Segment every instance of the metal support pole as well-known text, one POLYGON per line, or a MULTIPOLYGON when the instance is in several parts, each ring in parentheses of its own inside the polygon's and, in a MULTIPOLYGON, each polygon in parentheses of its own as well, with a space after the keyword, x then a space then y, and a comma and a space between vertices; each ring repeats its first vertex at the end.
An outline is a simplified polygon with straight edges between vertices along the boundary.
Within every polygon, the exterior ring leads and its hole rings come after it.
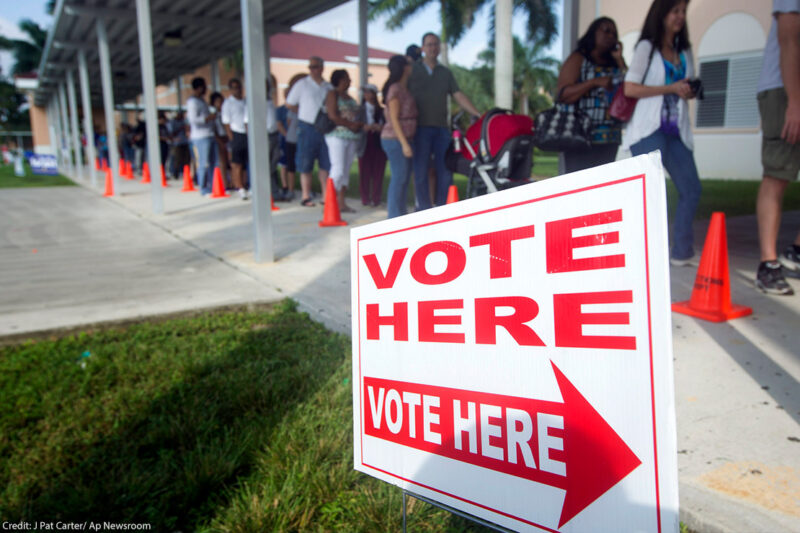
POLYGON ((495 52, 495 101, 498 108, 513 109, 513 51, 512 30, 511 26, 512 20, 513 4, 512 0, 497 0, 495 6, 495 41, 496 45, 495 52))
POLYGON ((220 80, 218 60, 215 59, 210 62, 211 74, 211 83, 213 91, 220 91, 220 80))
POLYGON ((57 162, 57 168, 60 168, 61 162, 61 155, 59 152, 57 144, 57 139, 55 122, 54 103, 52 97, 48 102, 46 107, 47 115, 49 139, 49 143, 56 156, 57 162))
POLYGON ((243 43, 248 125, 249 172, 253 196, 252 200, 254 229, 254 258, 257 263, 274 261, 273 234, 271 215, 271 186, 270 179, 269 142, 266 126, 266 87, 264 81, 266 77, 265 69, 266 61, 264 55, 265 47, 262 0, 240 0, 243 43))
POLYGON ((73 71, 70 69, 66 71, 67 83, 67 88, 72 142, 75 160, 76 170, 76 177, 83 181, 85 178, 84 174, 82 146, 80 139, 80 135, 77 108, 77 104, 73 71))
POLYGON ((179 75, 176 79, 176 84, 177 110, 180 111, 182 110, 182 94, 183 88, 182 79, 182 75, 179 75))
POLYGON ((137 19, 144 99, 148 166, 151 174, 151 194, 153 214, 163 214, 162 183, 160 177, 161 157, 158 131, 155 86, 155 78, 152 39, 152 33, 149 0, 136 0, 137 19))
POLYGON ((111 172, 114 190, 118 195, 119 187, 119 157, 117 139, 114 120, 114 105, 113 88, 111 78, 110 53, 108 43, 108 38, 103 18, 98 18, 96 22, 96 28, 98 40, 98 49, 100 65, 105 119, 106 125, 106 135, 109 158, 109 164, 111 172))
MULTIPOLYGON (((574 48, 578 37, 579 8, 580 4, 579 0, 564 0, 563 11, 562 52, 562 62, 566 60, 574 48)), ((564 156, 563 152, 559 154, 558 169, 558 174, 562 176, 565 172, 564 156)))
POLYGON ((368 82, 368 41, 367 16, 368 0, 358 0, 358 13, 359 35, 359 85, 361 90, 368 82))
POLYGON ((72 150, 70 149, 69 132, 69 122, 67 114, 66 91, 63 81, 59 86, 59 102, 61 114, 61 146, 65 148, 67 166, 69 174, 74 178, 75 170, 72 150))
POLYGON ((84 119, 84 132, 86 136, 88 167, 92 187, 97 187, 97 173, 95 169, 95 163, 97 156, 93 119, 93 114, 91 102, 87 60, 86 61, 85 49, 78 50, 79 74, 81 97, 84 119))

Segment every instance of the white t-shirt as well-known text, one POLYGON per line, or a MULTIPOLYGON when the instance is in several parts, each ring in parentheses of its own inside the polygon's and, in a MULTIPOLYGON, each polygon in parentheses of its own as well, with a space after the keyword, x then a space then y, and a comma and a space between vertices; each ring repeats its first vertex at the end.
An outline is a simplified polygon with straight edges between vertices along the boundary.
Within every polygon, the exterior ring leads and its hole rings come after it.
POLYGON ((208 106, 205 101, 195 96, 192 96, 187 99, 186 106, 186 119, 190 126, 190 140, 206 138, 213 136, 213 122, 206 122, 205 119, 210 114, 208 106))
POLYGON ((773 0, 772 15, 773 19, 764 52, 761 75, 758 83, 757 92, 784 87, 780 67, 780 50, 777 35, 777 14, 782 13, 800 12, 800 0, 773 0))
POLYGON ((222 114, 222 123, 229 125, 231 130, 234 132, 243 134, 246 133, 245 124, 245 118, 247 114, 246 102, 245 98, 238 99, 231 95, 223 102, 221 114, 222 114))
POLYGON ((298 105, 298 117, 301 121, 312 124, 314 123, 319 110, 323 104, 327 93, 334 88, 328 82, 323 80, 318 85, 309 75, 297 82, 293 87, 287 97, 287 105, 298 105))

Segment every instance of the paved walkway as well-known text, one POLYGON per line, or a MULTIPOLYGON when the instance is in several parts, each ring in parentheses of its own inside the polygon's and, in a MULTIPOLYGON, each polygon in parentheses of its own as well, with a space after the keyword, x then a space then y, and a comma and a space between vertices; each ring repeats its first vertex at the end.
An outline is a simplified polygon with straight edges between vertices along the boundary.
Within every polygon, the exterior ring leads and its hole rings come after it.
MULTIPOLYGON (((236 198, 213 200, 182 192, 175 181, 164 192, 165 215, 151 215, 150 186, 124 181, 119 195, 109 200, 87 187, 0 190, 0 336, 224 305, 269 302, 291 295, 318 320, 335 330, 350 333, 349 227, 318 229, 321 211, 283 203, 274 215, 276 263, 259 265, 253 262, 252 205, 236 198)), ((716 325, 673 313, 673 320, 681 509, 681 520, 697 532, 759 532, 800 531, 800 294, 789 298, 769 297, 753 290, 751 280, 758 260, 754 217, 738 217, 727 222, 734 302, 754 307, 754 316, 716 325)), ((688 300, 697 268, 672 268, 672 299, 688 300)), ((365 208, 345 218, 354 226, 385 218, 385 209, 365 208)), ((800 228, 800 211, 785 216, 784 228, 800 228)), ((703 243, 707 221, 696 225, 698 243, 703 243)), ((780 241, 786 243, 793 237, 787 230, 780 241)), ((800 282, 791 281, 799 294, 800 282)))

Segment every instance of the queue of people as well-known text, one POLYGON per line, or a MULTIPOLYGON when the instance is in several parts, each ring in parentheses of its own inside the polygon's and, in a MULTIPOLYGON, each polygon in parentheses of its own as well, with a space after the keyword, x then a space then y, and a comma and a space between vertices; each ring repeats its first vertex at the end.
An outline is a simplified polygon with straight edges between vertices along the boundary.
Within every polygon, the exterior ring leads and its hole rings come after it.
MULTIPOLYGON (((568 151, 564 154, 566 170, 570 172, 610 162, 616 158, 618 148, 629 149, 633 156, 660 149, 663 164, 678 191, 678 202, 672 217, 670 259, 672 265, 687 265, 696 257, 692 226, 702 190, 693 152, 693 141, 688 102, 702 93, 702 82, 698 80, 689 37, 686 15, 688 0, 654 0, 649 9, 629 67, 624 63, 614 21, 605 17, 595 20, 579 41, 576 51, 563 63, 558 82, 558 101, 575 106, 588 114, 592 123, 591 148, 579 151, 568 151), (616 91, 637 101, 627 125, 615 120, 608 113, 616 91)), ((755 281, 756 287, 766 293, 789 295, 794 293, 784 277, 800 278, 800 233, 780 255, 776 243, 780 221, 781 203, 787 184, 796 179, 800 170, 800 0, 773 0, 773 22, 766 48, 758 91, 758 99, 763 131, 762 162, 764 173, 756 204, 761 257, 755 281)))
MULTIPOLYGON (((416 211, 444 204, 453 178, 444 161, 451 138, 448 122, 448 97, 476 120, 480 113, 459 87, 451 71, 438 61, 441 43, 437 34, 425 33, 420 46, 410 45, 404 55, 392 56, 388 63, 389 76, 380 91, 373 85, 362 86, 360 103, 349 94, 351 80, 346 70, 336 70, 326 82, 322 57, 310 57, 307 73, 293 77, 285 93, 286 104, 275 110, 273 99, 276 83, 268 83, 270 145, 280 148, 270 158, 273 171, 280 166, 280 181, 274 171, 275 199, 294 199, 295 175, 300 174, 301 206, 313 207, 312 172, 316 164, 322 192, 329 177, 333 180, 340 212, 353 212, 347 200, 351 164, 358 157, 360 196, 363 206, 379 206, 383 192, 383 178, 388 160, 391 175, 386 200, 389 219, 408 213, 409 184, 413 181, 416 211)), ((588 147, 564 151, 565 171, 569 173, 615 161, 620 147, 638 155, 660 149, 664 166, 677 189, 678 199, 670 230, 670 262, 677 266, 689 264, 696 256, 692 227, 702 190, 695 161, 688 101, 702 93, 702 82, 698 80, 686 19, 688 0, 652 0, 629 66, 625 63, 615 21, 605 16, 593 21, 562 66, 558 79, 556 102, 583 112, 591 122, 588 147), (611 112, 616 98, 623 96, 636 101, 631 115, 621 118, 611 112)), ((763 291, 778 294, 793 293, 783 276, 800 277, 800 235, 779 255, 776 246, 782 196, 789 181, 795 180, 800 169, 800 62, 784 58, 800 58, 800 0, 773 0, 773 26, 767 45, 758 98, 764 129, 763 161, 764 175, 756 206, 762 254, 755 285, 763 291)), ((246 169, 247 161, 246 108, 240 79, 230 80, 228 99, 216 92, 211 98, 211 109, 203 98, 207 87, 202 77, 192 81, 193 96, 187 101, 188 140, 180 112, 171 122, 159 116, 161 141, 171 144, 172 167, 179 170, 188 157, 186 145, 190 143, 202 194, 211 192, 211 169, 218 163, 226 169, 230 151, 230 183, 244 199, 248 198, 246 169)), ((124 129, 122 152, 126 154, 143 144, 144 126, 124 129)))

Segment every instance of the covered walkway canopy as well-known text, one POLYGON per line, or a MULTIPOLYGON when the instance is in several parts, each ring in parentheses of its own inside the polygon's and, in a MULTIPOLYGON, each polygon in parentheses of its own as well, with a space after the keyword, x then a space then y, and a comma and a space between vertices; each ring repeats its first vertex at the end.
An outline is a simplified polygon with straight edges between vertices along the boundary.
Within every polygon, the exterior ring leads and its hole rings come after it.
MULTIPOLYGON (((100 80, 100 71, 96 25, 97 19, 104 20, 108 37, 114 96, 120 102, 133 99, 143 93, 136 5, 130 0, 60 0, 56 8, 54 22, 49 32, 39 71, 39 87, 35 95, 35 104, 45 106, 64 79, 64 71, 77 68, 77 52, 85 49, 90 80, 100 80)), ((206 65, 212 60, 230 56, 242 47, 242 22, 240 0, 149 0, 155 77, 156 84, 165 84, 179 75, 206 65)), ((305 0, 301 1, 263 0, 263 28, 267 34, 287 32, 296 24, 345 2, 347 0, 305 0)), ((91 87, 92 102, 98 105, 103 100, 99 83, 91 87)))
MULTIPOLYGON (((103 102, 112 184, 118 181, 119 158, 113 113, 115 101, 122 102, 144 94, 148 162, 155 175, 161 161, 157 125, 155 87, 242 49, 244 53, 249 130, 248 136, 253 204, 256 261, 273 261, 273 255, 267 131, 266 126, 266 81, 269 58, 269 34, 289 31, 293 25, 342 4, 347 0, 304 0, 300 2, 281 0, 134 0, 58 0, 39 69, 39 85, 34 96, 34 103, 47 109, 51 138, 63 139, 70 150, 58 150, 59 166, 77 178, 84 179, 74 74, 78 71, 86 139, 93 139, 92 106, 103 102)), ((366 82, 366 0, 359 0, 360 64, 362 83, 366 82)), ((151 188, 154 213, 163 213, 161 182, 153 178, 151 188)), ((96 157, 94 142, 87 142, 87 156, 91 162, 96 157)), ((93 184, 97 177, 92 165, 88 165, 93 184)))

